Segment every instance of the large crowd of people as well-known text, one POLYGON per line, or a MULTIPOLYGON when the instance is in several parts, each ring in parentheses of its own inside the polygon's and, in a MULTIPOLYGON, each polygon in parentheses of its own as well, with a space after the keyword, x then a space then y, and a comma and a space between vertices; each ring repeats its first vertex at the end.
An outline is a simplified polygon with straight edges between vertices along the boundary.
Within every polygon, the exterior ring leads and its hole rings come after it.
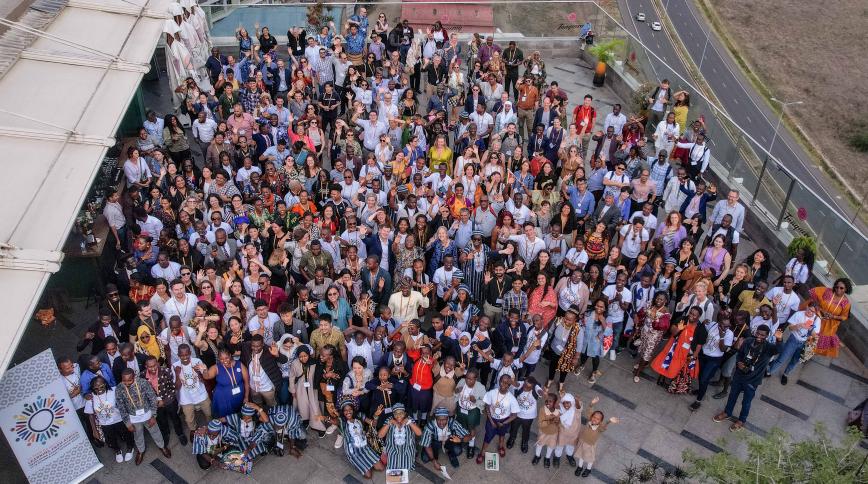
POLYGON ((110 195, 104 210, 119 258, 98 317, 78 344, 81 358, 62 357, 57 364, 94 445, 113 448, 118 462, 143 460, 146 432, 167 458, 171 434, 191 449, 201 467, 249 472, 254 461, 268 453, 299 456, 310 438, 329 438, 361 476, 385 469, 413 469, 418 458, 448 477, 448 467, 483 462, 486 451, 505 456, 517 444, 530 463, 558 467, 563 457, 580 477, 591 473, 599 435, 617 421, 565 389, 568 377, 601 386, 602 359, 632 360, 636 386, 646 372, 668 393, 695 394, 694 410, 705 404, 709 386, 723 409, 714 419, 740 431, 762 378, 776 373, 784 385, 792 369, 815 354, 837 357, 839 325, 848 318, 850 282, 842 278, 829 287, 811 287, 812 254, 802 250, 772 280, 770 255, 763 249, 738 255, 746 215, 737 190, 721 194, 708 176, 710 150, 704 125, 689 109, 689 93, 674 93, 666 79, 649 95, 645 112, 632 114, 617 104, 605 116, 589 94, 569 113, 569 94, 548 78, 541 54, 476 36, 462 41, 438 24, 417 32, 405 21, 391 27, 383 14, 373 21, 363 7, 341 27, 289 28, 287 46, 280 46, 267 28, 238 31, 238 50, 226 55, 215 47, 206 63, 214 91, 206 92, 191 78, 176 89, 193 124, 186 130, 176 115, 149 112, 138 137, 124 154, 125 190, 110 195))

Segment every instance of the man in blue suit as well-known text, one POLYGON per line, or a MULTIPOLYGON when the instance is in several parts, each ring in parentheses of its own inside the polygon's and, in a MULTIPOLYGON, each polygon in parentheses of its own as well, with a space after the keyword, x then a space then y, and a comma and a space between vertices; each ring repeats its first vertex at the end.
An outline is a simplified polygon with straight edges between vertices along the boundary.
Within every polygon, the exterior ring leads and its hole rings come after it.
POLYGON ((360 276, 362 283, 362 290, 370 293, 372 299, 378 306, 388 304, 388 300, 392 293, 392 281, 390 273, 380 266, 380 257, 369 254, 366 261, 367 267, 362 270, 360 276))
MULTIPOLYGON (((389 272, 395 267, 396 261, 396 256, 392 248, 391 229, 385 225, 378 228, 378 231, 369 233, 362 239, 366 247, 366 252, 369 256, 374 255, 378 257, 379 266, 389 272)), ((364 230, 368 230, 365 226, 364 230)))

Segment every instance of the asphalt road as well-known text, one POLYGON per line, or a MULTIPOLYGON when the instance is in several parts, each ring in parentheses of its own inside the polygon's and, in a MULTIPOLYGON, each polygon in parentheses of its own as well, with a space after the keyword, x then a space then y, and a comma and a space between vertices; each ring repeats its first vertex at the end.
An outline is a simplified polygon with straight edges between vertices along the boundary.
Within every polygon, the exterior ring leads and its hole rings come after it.
MULTIPOLYGON (((703 76, 728 114, 763 147, 768 149, 772 142, 778 117, 754 90, 694 6, 690 0, 662 0, 674 29, 696 65, 700 65, 703 76)), ((852 219, 853 210, 834 185, 811 161, 810 157, 784 128, 778 130, 778 134, 771 151, 774 157, 781 161, 797 181, 797 186, 792 195, 792 203, 807 210, 807 222, 833 254, 842 245, 840 259, 852 273, 854 263, 861 267, 858 254, 864 246, 864 239, 853 233, 837 213, 852 219), (799 183, 809 188, 821 199, 831 206, 837 214, 822 204, 806 190, 799 188, 799 183)), ((649 60, 652 73, 659 79, 669 77, 675 86, 682 84, 672 76, 672 70, 691 80, 666 31, 652 31, 649 23, 660 20, 651 0, 619 0, 619 6, 626 26, 671 68, 653 58, 649 60), (635 15, 640 12, 645 14, 646 22, 635 21, 635 15)), ((712 137, 711 146, 713 155, 721 156, 722 152, 732 151, 732 141, 714 135, 722 132, 720 125, 706 112, 706 121, 712 137)), ((767 176, 773 175, 785 191, 789 178, 770 161, 767 176)), ((865 233, 865 225, 856 220, 857 227, 865 233)), ((806 107, 810 108, 811 99, 804 99, 806 107)), ((765 156, 755 149, 761 158, 765 156)))

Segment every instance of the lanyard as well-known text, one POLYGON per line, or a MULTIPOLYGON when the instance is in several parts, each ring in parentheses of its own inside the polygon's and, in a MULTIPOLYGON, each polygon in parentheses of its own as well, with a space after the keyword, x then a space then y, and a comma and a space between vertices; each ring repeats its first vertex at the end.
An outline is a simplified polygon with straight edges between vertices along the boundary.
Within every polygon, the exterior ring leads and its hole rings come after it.
POLYGON ((236 376, 235 378, 234 373, 224 366, 223 367, 225 371, 226 371, 231 383, 231 386, 234 388, 238 386, 236 376))
POLYGON ((130 401, 136 408, 140 406, 144 407, 144 403, 139 386, 137 381, 134 381, 134 385, 136 390, 137 400, 134 400, 129 390, 129 386, 124 385, 124 390, 127 396, 130 401))

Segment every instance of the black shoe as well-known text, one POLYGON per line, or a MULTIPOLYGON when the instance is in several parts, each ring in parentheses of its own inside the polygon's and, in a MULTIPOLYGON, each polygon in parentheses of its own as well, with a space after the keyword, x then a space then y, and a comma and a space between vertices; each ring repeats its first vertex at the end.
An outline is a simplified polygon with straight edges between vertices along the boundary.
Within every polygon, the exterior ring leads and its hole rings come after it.
POLYGON ((182 446, 186 446, 188 442, 188 440, 186 436, 182 434, 179 434, 177 437, 179 442, 182 446))
POLYGON ((476 454, 476 450, 477 450, 475 446, 469 446, 466 455, 468 459, 470 459, 474 458, 476 454))
POLYGON ((590 475, 591 471, 591 469, 584 469, 581 474, 581 477, 587 477, 590 475))
POLYGON ((297 439, 295 442, 295 446, 298 450, 302 451, 306 449, 308 445, 308 440, 306 439, 297 439))
POLYGON ((545 458, 544 461, 544 468, 550 468, 551 466, 551 459, 547 458, 545 458))
POLYGON ((788 381, 788 377, 784 374, 782 374, 780 380, 781 384, 783 385, 787 385, 788 381))
POLYGON ((566 457, 567 461, 571 467, 575 467, 576 466, 576 462, 573 456, 568 456, 566 457))
POLYGON ((581 476, 583 469, 582 467, 577 467, 574 472, 574 475, 578 477, 581 476))
POLYGON ((713 398, 716 399, 722 399, 728 395, 728 391, 729 390, 725 389, 713 395, 713 398))
POLYGON ((521 444, 521 451, 524 455, 525 454, 527 453, 529 449, 527 444, 523 444, 522 446, 521 444))
POLYGON ((325 437, 326 433, 325 431, 317 431, 318 438, 322 439, 323 438, 325 437))
POLYGON ((689 407, 691 411, 695 411, 699 409, 701 406, 701 402, 697 401, 694 401, 689 407))
POLYGON ((560 462, 560 457, 555 456, 552 460, 552 463, 555 468, 559 468, 560 462))
POLYGON ((514 447, 515 441, 514 439, 509 439, 506 444, 506 446, 508 449, 512 449, 514 447))
POLYGON ((460 463, 457 457, 455 456, 451 456, 450 454, 449 459, 449 461, 453 468, 458 468, 460 465, 460 463))
POLYGON ((539 456, 534 456, 531 462, 532 465, 537 465, 541 459, 541 457, 539 456))

